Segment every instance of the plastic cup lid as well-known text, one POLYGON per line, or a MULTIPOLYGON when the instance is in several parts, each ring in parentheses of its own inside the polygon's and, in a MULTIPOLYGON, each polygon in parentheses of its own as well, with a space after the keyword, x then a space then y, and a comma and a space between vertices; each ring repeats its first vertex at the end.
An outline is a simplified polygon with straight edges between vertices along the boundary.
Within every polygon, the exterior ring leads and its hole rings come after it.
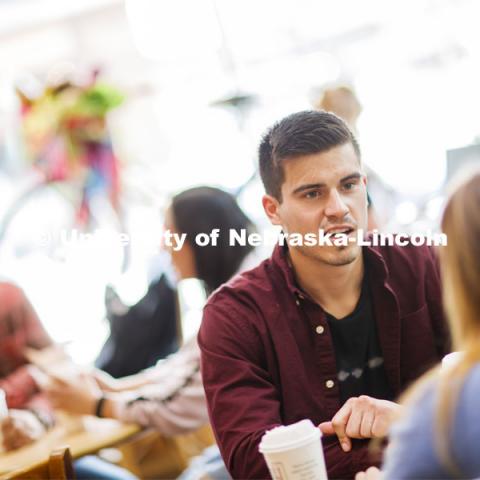
POLYGON ((321 437, 321 432, 318 428, 314 426, 311 420, 306 419, 291 425, 285 426, 280 426, 266 432, 262 438, 259 448, 260 452, 265 453, 290 449, 303 446, 303 445, 321 437))

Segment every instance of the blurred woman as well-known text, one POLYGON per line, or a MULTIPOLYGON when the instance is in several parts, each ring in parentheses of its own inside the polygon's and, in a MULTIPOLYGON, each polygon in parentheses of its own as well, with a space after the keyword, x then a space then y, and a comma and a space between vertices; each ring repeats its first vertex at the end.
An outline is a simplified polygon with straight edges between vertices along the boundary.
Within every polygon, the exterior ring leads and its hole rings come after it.
POLYGON ((219 189, 210 187, 197 187, 185 191, 173 197, 171 204, 165 215, 165 229, 178 234, 186 234, 186 241, 182 249, 178 250, 168 247, 175 268, 180 278, 198 278, 204 282, 207 292, 210 293, 228 280, 239 271, 254 265, 250 263, 255 260, 255 256, 246 257, 254 248, 249 245, 229 245, 229 229, 239 230, 245 229, 250 233, 254 231, 254 226, 238 205, 234 197, 228 193, 219 189), (219 229, 219 237, 216 245, 199 246, 195 239, 197 235, 203 233, 210 234, 213 229, 219 229))
MULTIPOLYGON (((107 287, 106 304, 106 312, 110 327, 110 334, 95 363, 96 367, 117 378, 133 375, 156 364, 159 360, 178 350, 177 319, 177 302, 174 279, 172 278, 170 265, 165 265, 165 252, 155 258, 162 266, 163 273, 151 282, 145 295, 135 305, 129 306, 125 305, 112 287, 107 287)), ((209 292, 225 281, 238 269, 244 253, 244 249, 217 247, 199 247, 193 241, 197 233, 201 232, 209 225, 216 225, 220 222, 225 222, 225 216, 217 211, 222 209, 231 217, 225 225, 225 229, 232 225, 244 226, 243 213, 230 203, 235 200, 227 193, 205 188, 195 188, 182 193, 174 197, 170 208, 166 215, 165 228, 172 234, 182 232, 194 243, 187 244, 178 252, 172 248, 168 248, 182 279, 193 276, 202 279, 209 292)))
MULTIPOLYGON (((199 367, 200 355, 195 337, 188 342, 176 353, 154 367, 132 376, 116 380, 110 377, 97 374, 95 382, 89 377, 77 378, 69 382, 53 378, 46 388, 48 396, 55 407, 79 414, 94 414, 155 428, 166 437, 193 431, 208 423, 206 403, 199 367)), ((199 187, 182 192, 174 197, 165 215, 165 228, 172 233, 187 234, 186 240, 181 249, 168 248, 179 279, 196 278, 204 281, 206 292, 210 293, 227 281, 237 272, 254 266, 257 261, 249 245, 229 245, 229 229, 253 231, 253 225, 237 204, 233 196, 217 188, 199 187), (201 247, 194 240, 199 233, 210 234, 213 229, 220 229, 217 244, 201 247)))
MULTIPOLYGON (((480 440, 480 424, 478 410, 480 389, 480 171, 457 184, 447 203, 442 220, 442 229, 448 238, 448 246, 440 249, 441 270, 444 289, 444 306, 450 322, 455 350, 461 351, 456 360, 427 374, 407 395, 405 402, 408 408, 405 417, 391 429, 391 445, 387 448, 383 476, 388 479, 451 478, 480 478, 480 456, 477 451, 480 440)), ((357 474, 358 479, 379 477, 379 472, 371 469, 365 473, 357 474)))

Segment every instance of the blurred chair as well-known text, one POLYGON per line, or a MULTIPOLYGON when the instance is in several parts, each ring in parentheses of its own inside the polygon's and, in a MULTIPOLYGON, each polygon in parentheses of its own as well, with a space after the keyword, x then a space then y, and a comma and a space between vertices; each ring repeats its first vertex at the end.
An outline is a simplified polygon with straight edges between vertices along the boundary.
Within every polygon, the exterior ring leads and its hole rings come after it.
POLYGON ((119 462, 114 462, 119 466, 127 469, 142 479, 170 479, 175 478, 183 472, 189 465, 191 460, 202 453, 204 449, 214 444, 215 439, 209 424, 193 432, 173 437, 166 437, 153 430, 146 430, 141 435, 115 448, 121 453, 119 462))
POLYGON ((48 460, 30 467, 19 469, 4 475, 0 476, 0 480, 45 480, 43 479, 68 480, 75 479, 71 454, 68 447, 62 447, 54 450, 51 454, 48 460))

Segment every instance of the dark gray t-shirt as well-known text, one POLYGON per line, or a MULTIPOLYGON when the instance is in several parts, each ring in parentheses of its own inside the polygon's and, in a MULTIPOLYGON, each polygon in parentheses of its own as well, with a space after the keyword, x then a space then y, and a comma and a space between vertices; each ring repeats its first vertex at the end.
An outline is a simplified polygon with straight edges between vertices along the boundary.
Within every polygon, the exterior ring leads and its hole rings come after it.
POLYGON ((327 312, 326 316, 329 326, 333 342, 342 404, 351 397, 357 397, 361 395, 367 395, 375 398, 393 400, 392 395, 385 372, 383 354, 381 350, 371 304, 371 297, 366 274, 363 281, 361 296, 353 312, 349 315, 341 319, 337 319, 327 312))

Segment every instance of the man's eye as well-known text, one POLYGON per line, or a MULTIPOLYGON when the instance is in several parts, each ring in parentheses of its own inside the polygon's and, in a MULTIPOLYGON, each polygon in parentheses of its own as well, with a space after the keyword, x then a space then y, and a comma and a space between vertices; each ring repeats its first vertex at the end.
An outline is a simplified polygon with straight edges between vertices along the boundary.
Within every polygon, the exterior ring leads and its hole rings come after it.
POLYGON ((319 194, 319 192, 317 191, 311 191, 306 193, 305 194, 305 198, 309 199, 313 199, 318 198, 319 194))
POLYGON ((345 183, 343 186, 345 190, 352 190, 355 186, 357 184, 350 182, 349 183, 345 183))

